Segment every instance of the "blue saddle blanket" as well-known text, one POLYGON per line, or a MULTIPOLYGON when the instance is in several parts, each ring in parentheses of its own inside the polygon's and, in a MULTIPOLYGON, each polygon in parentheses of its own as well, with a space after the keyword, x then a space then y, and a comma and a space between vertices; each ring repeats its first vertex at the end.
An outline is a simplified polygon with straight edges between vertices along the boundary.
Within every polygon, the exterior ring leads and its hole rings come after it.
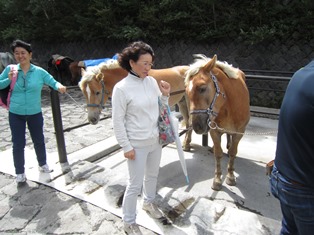
POLYGON ((106 58, 96 59, 84 60, 85 67, 94 66, 98 65, 103 62, 105 62, 112 59, 116 60, 118 59, 118 55, 117 54, 115 55, 111 58, 106 58))

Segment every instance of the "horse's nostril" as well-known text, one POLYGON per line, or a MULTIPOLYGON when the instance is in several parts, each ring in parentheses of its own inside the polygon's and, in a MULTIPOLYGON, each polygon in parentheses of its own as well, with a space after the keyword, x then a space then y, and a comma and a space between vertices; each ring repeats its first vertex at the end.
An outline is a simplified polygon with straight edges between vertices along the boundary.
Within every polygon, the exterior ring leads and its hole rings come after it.
POLYGON ((97 123, 97 119, 95 118, 90 118, 89 120, 90 124, 96 124, 97 123))

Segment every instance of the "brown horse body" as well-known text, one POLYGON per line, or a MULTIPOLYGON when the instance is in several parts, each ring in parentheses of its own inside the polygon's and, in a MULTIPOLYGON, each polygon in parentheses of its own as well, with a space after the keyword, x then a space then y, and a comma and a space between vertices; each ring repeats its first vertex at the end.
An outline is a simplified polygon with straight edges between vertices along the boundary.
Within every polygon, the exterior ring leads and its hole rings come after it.
MULTIPOLYGON (((88 119, 91 124, 97 124, 99 120, 99 116, 102 109, 100 103, 105 103, 112 94, 113 88, 118 82, 127 76, 128 72, 120 67, 116 60, 112 60, 102 63, 97 66, 88 68, 87 71, 82 70, 82 78, 79 85, 87 101, 88 119)), ((169 105, 172 106, 178 104, 181 113, 185 121, 187 129, 189 129, 189 118, 188 103, 186 99, 185 88, 184 83, 185 73, 189 68, 189 66, 176 66, 171 68, 161 69, 152 69, 149 71, 149 75, 155 78, 158 82, 164 80, 170 83, 171 87, 171 91, 169 101, 169 105)), ((184 150, 188 151, 190 150, 191 134, 191 129, 187 133, 183 144, 184 150)))
POLYGON ((244 133, 250 117, 249 94, 245 81, 245 74, 240 70, 234 68, 226 63, 218 62, 215 55, 212 60, 201 55, 187 72, 186 81, 186 90, 190 102, 191 118, 193 130, 198 134, 203 134, 209 132, 213 142, 214 154, 216 163, 215 168, 215 175, 212 187, 215 190, 220 190, 222 186, 222 174, 220 161, 223 155, 221 144, 221 135, 227 133, 227 146, 229 158, 228 171, 226 181, 228 185, 236 185, 234 173, 234 162, 237 152, 238 145, 244 133))

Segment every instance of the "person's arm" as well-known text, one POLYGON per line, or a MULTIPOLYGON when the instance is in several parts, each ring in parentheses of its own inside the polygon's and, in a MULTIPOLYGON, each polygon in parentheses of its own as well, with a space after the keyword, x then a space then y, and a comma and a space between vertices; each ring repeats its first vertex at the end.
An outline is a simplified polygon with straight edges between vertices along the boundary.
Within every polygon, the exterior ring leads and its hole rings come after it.
POLYGON ((170 90, 171 88, 169 83, 165 81, 161 80, 159 84, 159 88, 162 95, 161 96, 161 102, 164 104, 168 104, 168 100, 170 95, 170 90))
POLYGON ((11 79, 9 78, 10 66, 7 66, 0 75, 0 89, 4 89, 5 88, 11 83, 11 79))
POLYGON ((51 87, 55 90, 57 90, 61 93, 65 93, 66 91, 66 87, 64 86, 53 78, 53 76, 43 69, 42 69, 44 77, 44 83, 49 86, 51 87))
POLYGON ((116 138, 119 144, 123 149, 124 153, 131 151, 133 148, 127 136, 127 134, 125 126, 125 121, 127 106, 126 98, 123 92, 119 89, 115 87, 114 87, 113 91, 112 100, 112 113, 113 127, 115 135, 116 138))

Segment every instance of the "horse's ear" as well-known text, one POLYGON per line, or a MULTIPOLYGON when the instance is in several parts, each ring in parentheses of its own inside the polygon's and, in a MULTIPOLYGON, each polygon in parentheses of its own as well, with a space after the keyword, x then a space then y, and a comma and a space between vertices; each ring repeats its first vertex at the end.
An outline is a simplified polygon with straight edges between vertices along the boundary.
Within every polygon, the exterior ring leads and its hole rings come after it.
POLYGON ((216 63, 217 59, 217 55, 215 54, 211 60, 204 66, 204 70, 208 72, 210 72, 212 70, 216 63))
POLYGON ((99 83, 103 78, 105 76, 101 73, 100 73, 96 75, 96 79, 98 80, 99 83))

